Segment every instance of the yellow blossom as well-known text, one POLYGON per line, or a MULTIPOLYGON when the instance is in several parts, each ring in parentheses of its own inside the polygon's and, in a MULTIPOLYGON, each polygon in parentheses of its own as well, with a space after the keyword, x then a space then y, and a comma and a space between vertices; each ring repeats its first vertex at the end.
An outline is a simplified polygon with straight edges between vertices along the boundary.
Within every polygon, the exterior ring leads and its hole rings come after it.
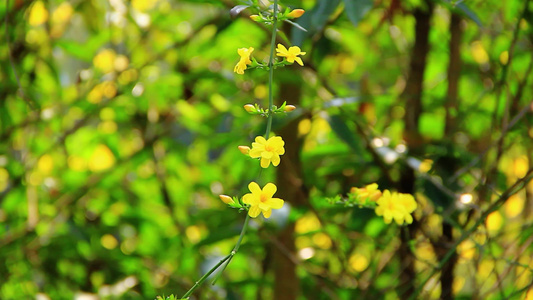
POLYGON ((366 185, 365 187, 361 188, 359 188, 353 187, 350 192, 357 195, 359 199, 363 201, 363 202, 367 199, 371 201, 377 201, 382 195, 381 191, 379 190, 378 189, 378 184, 374 183, 372 184, 366 185))
POLYGON ((246 155, 248 155, 250 151, 250 147, 246 146, 238 146, 239 151, 243 154, 246 155))
POLYGON ((230 197, 226 195, 219 195, 219 198, 226 204, 230 204, 234 203, 234 200, 230 197))
POLYGON ((286 105, 284 109, 285 112, 290 112, 296 109, 297 108, 293 105, 286 105))
POLYGON ((404 222, 410 224, 413 222, 413 217, 412 219, 411 213, 417 208, 417 204, 412 195, 408 194, 403 194, 395 192, 391 193, 389 190, 385 190, 382 195, 377 201, 378 206, 376 207, 375 212, 378 216, 383 216, 385 223, 390 224, 393 218, 397 224, 402 225, 404 222))
POLYGON ((277 52, 277 56, 284 57, 286 58, 287 62, 292 63, 295 61, 300 65, 303 66, 303 62, 300 57, 297 56, 300 55, 305 55, 306 53, 307 52, 302 52, 300 48, 297 46, 293 46, 288 49, 283 45, 282 44, 278 44, 276 51, 277 52))
POLYGON ((238 53, 241 57, 239 61, 234 68, 234 72, 238 74, 244 74, 244 70, 248 69, 247 68, 247 65, 249 65, 253 62, 250 60, 250 56, 254 50, 253 46, 248 48, 240 48, 238 49, 238 53))
POLYGON ((269 218, 272 212, 272 209, 279 209, 283 206, 284 202, 281 198, 273 198, 273 196, 277 190, 277 187, 272 183, 268 183, 261 189, 259 185, 255 182, 251 182, 248 186, 251 193, 245 194, 243 197, 243 203, 250 205, 249 211, 248 212, 249 216, 255 218, 262 212, 265 218, 269 218))
POLYGON ((255 158, 262 158, 260 163, 262 168, 267 168, 271 162, 274 166, 278 166, 280 162, 280 155, 283 155, 285 152, 284 146, 284 142, 280 136, 276 136, 272 137, 267 140, 263 136, 258 136, 252 144, 252 148, 249 153, 250 157, 255 158))
POLYGON ((258 15, 250 15, 250 19, 257 22, 263 19, 258 15))
POLYGON ((245 106, 244 104, 244 109, 248 112, 255 112, 256 110, 254 105, 250 104, 246 104, 245 106))
POLYGON ((48 10, 46 9, 45 4, 41 1, 36 1, 32 6, 29 15, 29 24, 33 26, 38 26, 44 23, 48 20, 49 14, 48 10))
POLYGON ((287 16, 287 17, 292 18, 298 18, 302 16, 305 12, 305 10, 301 9, 295 9, 291 11, 287 16))

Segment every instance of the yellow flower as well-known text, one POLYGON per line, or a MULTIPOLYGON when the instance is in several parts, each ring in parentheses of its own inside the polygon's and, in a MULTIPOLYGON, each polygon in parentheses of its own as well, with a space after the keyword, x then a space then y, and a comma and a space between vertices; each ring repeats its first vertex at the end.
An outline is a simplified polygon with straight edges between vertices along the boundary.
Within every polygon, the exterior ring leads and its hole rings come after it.
POLYGON ((239 151, 243 154, 246 155, 248 155, 250 150, 251 149, 247 146, 238 146, 239 151))
POLYGON ((235 72, 242 75, 247 68, 247 65, 249 65, 253 62, 250 59, 250 55, 254 50, 253 46, 248 48, 240 48, 238 49, 238 53, 241 57, 239 61, 234 68, 234 72, 235 72))
POLYGON ((281 198, 272 198, 276 191, 277 191, 277 187, 272 183, 268 183, 261 189, 259 185, 255 182, 251 182, 248 187, 251 192, 243 196, 243 202, 251 206, 248 212, 249 216, 255 218, 262 212, 265 218, 269 218, 272 212, 272 209, 279 209, 283 206, 284 202, 281 198))
POLYGON ((286 105, 284 109, 285 112, 290 112, 296 109, 297 108, 293 105, 286 105))
POLYGON ((295 9, 291 11, 287 16, 287 17, 292 18, 298 18, 302 16, 305 12, 305 10, 301 9, 295 9))
POLYGON ((252 144, 252 148, 249 153, 250 157, 255 158, 261 157, 261 161, 260 163, 262 168, 267 168, 271 162, 274 166, 278 166, 280 162, 280 155, 283 155, 285 152, 284 146, 284 142, 280 136, 276 136, 272 137, 267 140, 263 136, 258 136, 252 144))
POLYGON ((376 207, 375 212, 378 216, 383 216, 385 223, 390 224, 393 218, 397 224, 401 226, 404 222, 410 224, 414 221, 411 214, 417 208, 417 204, 412 195, 408 194, 402 194, 395 192, 391 193, 389 190, 385 190, 382 196, 377 201, 378 206, 376 207))
POLYGON ((305 55, 306 53, 307 52, 302 52, 300 48, 297 46, 293 46, 288 49, 284 46, 282 44, 278 44, 276 51, 277 51, 277 56, 284 57, 286 58, 287 62, 292 63, 295 61, 300 65, 303 66, 303 63, 301 59, 298 55, 305 55))
POLYGON ((226 195, 219 195, 219 198, 226 204, 231 204, 235 203, 232 198, 226 195))
POLYGON ((248 112, 255 112, 256 110, 254 105, 250 104, 246 104, 245 106, 244 104, 244 109, 248 112))
POLYGON ((263 19, 258 15, 250 15, 250 19, 257 22, 263 19))
POLYGON ((366 185, 365 187, 361 188, 359 188, 353 187, 350 192, 357 195, 360 200, 364 202, 367 199, 371 201, 376 201, 380 198, 382 194, 380 190, 378 190, 378 184, 374 183, 372 184, 366 185))

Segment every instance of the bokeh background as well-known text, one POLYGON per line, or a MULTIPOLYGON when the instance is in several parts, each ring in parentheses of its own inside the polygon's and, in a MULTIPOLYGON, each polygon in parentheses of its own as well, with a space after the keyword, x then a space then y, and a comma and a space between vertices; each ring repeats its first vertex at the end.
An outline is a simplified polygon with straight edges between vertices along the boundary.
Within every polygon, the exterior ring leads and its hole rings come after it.
MULTIPOLYGON (((308 29, 307 33, 283 23, 277 42, 301 46, 305 65, 275 70, 275 104, 286 101, 299 109, 274 119, 273 131, 284 138, 287 151, 279 167, 265 170, 258 181, 275 182, 286 205, 267 221, 254 219, 239 252, 214 286, 206 284, 194 293, 194 299, 519 299, 532 299, 533 235, 532 191, 533 9, 532 1, 462 0, 281 0, 282 6, 307 10, 297 22, 308 29), (354 187, 375 182, 385 188, 413 194, 420 205, 410 226, 387 225, 370 210, 336 203, 354 187)), ((246 214, 227 208, 218 198, 219 193, 240 197, 259 173, 259 164, 236 150, 265 132, 265 119, 247 114, 241 106, 250 102, 267 106, 267 72, 248 69, 243 76, 233 73, 239 47, 255 47, 254 56, 259 62, 269 59, 269 28, 249 20, 250 8, 234 18, 228 13, 239 1, 134 0, 46 1, 7 0, 0 3, 0 299, 154 299, 157 295, 184 294, 199 277, 234 247, 246 214)))

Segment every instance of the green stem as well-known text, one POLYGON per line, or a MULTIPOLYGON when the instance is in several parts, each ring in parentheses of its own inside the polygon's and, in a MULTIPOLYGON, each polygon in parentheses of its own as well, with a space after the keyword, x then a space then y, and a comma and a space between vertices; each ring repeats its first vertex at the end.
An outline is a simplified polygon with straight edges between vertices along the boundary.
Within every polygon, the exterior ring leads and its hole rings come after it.
POLYGON ((269 69, 269 100, 267 125, 266 129, 265 138, 268 140, 270 133, 272 124, 273 116, 272 110, 273 106, 273 76, 274 66, 273 68, 274 62, 274 52, 276 39, 277 27, 277 11, 278 9, 277 0, 274 0, 273 21, 273 25, 271 41, 270 46, 269 69))
POLYGON ((250 219, 249 215, 247 215, 242 229, 238 240, 233 250, 225 257, 198 280, 181 298, 186 299, 214 272, 223 265, 223 268, 214 280, 213 284, 230 262, 235 254, 237 253, 244 236, 250 219))
MULTIPOLYGON (((278 9, 277 0, 274 0, 273 19, 273 25, 270 49, 269 68, 269 100, 267 126, 265 136, 267 140, 271 130, 273 115, 272 111, 273 107, 273 86, 274 52, 276 39, 277 23, 277 15, 278 9)), ((224 266, 213 282, 213 285, 215 282, 232 260, 233 256, 238 252, 248 226, 250 216, 247 215, 238 240, 232 251, 197 281, 181 298, 186 299, 213 273, 222 266, 224 266)))
POLYGON ((251 217, 247 214, 244 224, 242 229, 238 240, 232 252, 233 252, 237 253, 239 249, 241 243, 247 228, 250 218, 251 217))
POLYGON ((184 299, 188 299, 188 297, 192 294, 194 290, 200 286, 211 274, 225 262, 231 258, 234 254, 232 250, 232 253, 231 253, 225 257, 211 269, 198 280, 189 291, 188 291, 180 298, 184 299))

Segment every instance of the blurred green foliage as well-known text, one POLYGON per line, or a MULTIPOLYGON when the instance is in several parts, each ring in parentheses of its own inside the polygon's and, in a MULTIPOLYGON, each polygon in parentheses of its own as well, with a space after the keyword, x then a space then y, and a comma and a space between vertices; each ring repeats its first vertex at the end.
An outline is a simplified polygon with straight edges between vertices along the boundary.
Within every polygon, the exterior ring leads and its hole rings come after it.
MULTIPOLYGON (((287 206, 268 221, 255 219, 240 250, 215 286, 207 284, 194 294, 199 299, 269 299, 277 295, 273 249, 281 248, 297 267, 298 282, 292 283, 301 299, 405 299, 402 237, 411 232, 408 243, 417 275, 414 285, 423 300, 441 296, 439 273, 445 250, 456 249, 457 259, 452 293, 458 298, 524 299, 533 281, 532 195, 531 168, 533 158, 532 129, 533 3, 529 1, 470 0, 466 1, 286 0, 282 4, 307 10, 298 23, 310 30, 306 33, 289 25, 280 32, 280 42, 301 46, 306 67, 276 71, 275 105, 298 103, 298 109, 285 117, 275 117, 273 130, 277 133, 295 122, 302 184, 307 195, 305 205, 285 198, 287 206), (370 210, 333 205, 325 199, 348 193, 351 187, 377 182, 382 188, 397 188, 407 170, 414 170, 413 192, 419 204, 416 229, 387 225, 370 210), (428 11, 428 2, 433 5, 417 141, 406 140, 405 115, 411 108, 403 101, 415 37, 415 11, 428 11), (460 69, 457 104, 449 109, 448 74, 451 13, 460 17, 460 69), (282 249, 277 235, 292 224, 294 251, 282 249), (286 84, 298 89, 298 99, 288 98, 282 92, 286 84), (443 223, 452 226, 452 240, 443 239, 443 223)), ((227 208, 218 198, 218 194, 243 195, 249 182, 259 174, 257 162, 240 154, 237 145, 249 145, 254 137, 264 133, 265 119, 247 114, 241 106, 248 103, 267 104, 267 73, 248 69, 243 76, 231 72, 238 59, 236 48, 255 47, 254 57, 261 62, 268 58, 269 29, 249 20, 246 10, 233 20, 228 12, 238 1, 151 0, 31 1, 13 0, 0 4, 0 59, 0 299, 109 299, 154 299, 157 295, 182 294, 204 273, 231 250, 237 239, 245 216, 227 208)), ((262 172, 261 181, 275 181, 281 175, 271 168, 262 172)), ((282 159, 282 164, 295 163, 294 158, 282 159)))

